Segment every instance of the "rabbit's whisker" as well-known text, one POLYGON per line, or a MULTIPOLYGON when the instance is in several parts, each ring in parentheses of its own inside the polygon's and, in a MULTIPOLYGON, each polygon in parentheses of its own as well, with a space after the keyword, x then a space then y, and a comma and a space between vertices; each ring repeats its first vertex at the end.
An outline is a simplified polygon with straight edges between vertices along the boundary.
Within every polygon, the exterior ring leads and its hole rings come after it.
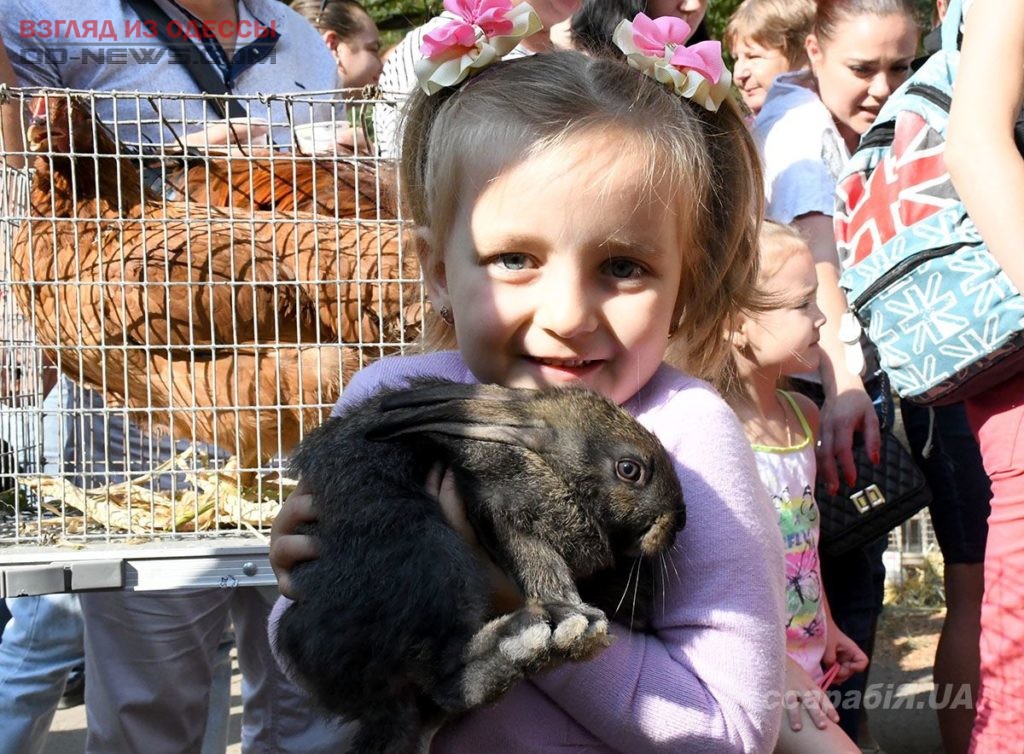
POLYGON ((664 619, 666 614, 667 592, 666 583, 669 577, 667 559, 667 555, 663 552, 659 554, 659 559, 663 574, 663 578, 661 580, 662 602, 662 614, 664 619))
POLYGON ((639 592, 640 579, 642 578, 643 572, 642 560, 638 557, 637 562, 637 577, 634 584, 632 605, 630 621, 630 628, 632 632, 632 627, 635 621, 637 600, 639 592))
MULTIPOLYGON (((636 570, 639 563, 639 558, 637 558, 631 567, 627 578, 627 582, 624 588, 623 593, 615 609, 614 614, 617 614, 622 607, 630 590, 630 583, 632 582, 634 570, 636 570)), ((639 571, 637 571, 637 577, 639 580, 639 571)), ((632 630, 632 620, 629 628, 632 630)))
POLYGON ((680 578, 679 573, 674 561, 674 557, 673 559, 670 554, 681 550, 677 541, 667 552, 663 554, 669 564, 674 572, 677 580, 680 578))

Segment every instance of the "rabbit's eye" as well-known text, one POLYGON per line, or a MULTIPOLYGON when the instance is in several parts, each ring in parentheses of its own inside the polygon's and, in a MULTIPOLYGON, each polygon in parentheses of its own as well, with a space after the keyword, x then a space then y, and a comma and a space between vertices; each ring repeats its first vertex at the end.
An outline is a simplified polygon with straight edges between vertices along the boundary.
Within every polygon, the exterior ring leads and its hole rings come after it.
POLYGON ((623 481, 634 483, 642 481, 643 475, 643 467, 638 461, 628 458, 619 460, 616 464, 616 475, 623 481))

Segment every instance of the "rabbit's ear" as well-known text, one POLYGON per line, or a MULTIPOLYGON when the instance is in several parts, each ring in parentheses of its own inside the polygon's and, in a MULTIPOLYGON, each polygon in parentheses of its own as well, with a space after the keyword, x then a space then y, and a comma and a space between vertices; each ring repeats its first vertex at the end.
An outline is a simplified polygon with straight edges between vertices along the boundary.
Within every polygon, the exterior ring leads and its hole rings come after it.
POLYGON ((386 412, 393 409, 420 406, 435 405, 441 402, 459 399, 472 399, 480 401, 527 403, 537 396, 537 391, 505 388, 489 385, 448 382, 432 382, 421 386, 416 386, 393 393, 382 400, 381 407, 386 412))
POLYGON ((513 391, 502 390, 496 391, 477 385, 444 384, 406 391, 390 396, 382 401, 380 417, 365 435, 370 440, 385 440, 404 435, 432 433, 468 439, 516 445, 540 452, 550 447, 555 434, 546 422, 522 410, 522 404, 528 400, 513 391))

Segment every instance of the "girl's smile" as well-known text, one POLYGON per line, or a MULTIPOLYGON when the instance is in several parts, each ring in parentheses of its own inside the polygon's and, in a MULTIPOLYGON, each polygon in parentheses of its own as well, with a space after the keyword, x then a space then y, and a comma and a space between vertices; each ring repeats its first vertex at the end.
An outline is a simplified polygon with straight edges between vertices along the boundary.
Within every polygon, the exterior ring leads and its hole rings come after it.
POLYGON ((628 133, 584 133, 517 162, 512 157, 500 168, 469 170, 458 195, 462 201, 444 249, 443 264, 426 273, 435 306, 447 305, 453 313, 458 346, 474 375, 481 381, 516 387, 534 387, 581 383, 622 404, 651 378, 663 359, 674 320, 683 266, 681 230, 673 208, 660 198, 664 193, 646 170, 646 160, 633 149, 628 133))

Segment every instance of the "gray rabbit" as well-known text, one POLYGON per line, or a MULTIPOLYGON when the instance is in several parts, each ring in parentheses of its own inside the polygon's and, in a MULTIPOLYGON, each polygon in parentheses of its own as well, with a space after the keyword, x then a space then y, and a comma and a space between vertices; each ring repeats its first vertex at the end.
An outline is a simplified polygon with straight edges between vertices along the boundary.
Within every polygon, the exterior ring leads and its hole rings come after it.
POLYGON ((522 677, 567 660, 587 660, 610 643, 606 616, 624 601, 642 624, 651 608, 653 578, 639 576, 640 565, 670 549, 685 518, 681 489, 670 459, 658 439, 612 402, 582 388, 531 390, 420 380, 407 389, 383 391, 318 427, 297 448, 292 468, 311 491, 320 520, 309 530, 322 541, 319 559, 296 566, 291 577, 300 598, 282 614, 276 643, 298 677, 326 711, 361 723, 351 751, 398 754, 417 751, 424 730, 435 729, 449 717, 496 699, 522 677), (436 501, 424 491, 427 473, 440 462, 450 470, 477 538, 497 565, 513 579, 526 597, 526 607, 496 618, 490 613, 490 586, 472 546, 447 523, 436 501))

